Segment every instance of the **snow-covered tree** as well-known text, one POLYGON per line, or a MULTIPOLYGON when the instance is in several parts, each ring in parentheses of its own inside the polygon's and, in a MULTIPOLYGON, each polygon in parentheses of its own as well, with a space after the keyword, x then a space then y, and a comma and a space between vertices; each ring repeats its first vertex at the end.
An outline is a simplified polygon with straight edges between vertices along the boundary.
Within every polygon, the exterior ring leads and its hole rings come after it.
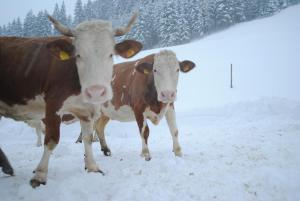
MULTIPOLYGON (((83 5, 83 0, 76 0, 74 15, 74 21, 72 21, 72 16, 67 16, 65 3, 63 2, 60 7, 56 3, 52 16, 67 26, 74 26, 85 20, 98 19, 111 20, 114 26, 124 25, 131 16, 133 12, 140 11, 138 19, 131 32, 120 38, 133 38, 140 41, 144 44, 144 48, 149 48, 157 46, 169 46, 184 43, 210 33, 219 29, 225 28, 233 24, 258 18, 271 15, 289 6, 300 2, 300 0, 164 0, 166 1, 157 0, 85 0, 83 5)), ((27 37, 32 36, 46 36, 50 34, 59 34, 56 30, 52 33, 49 20, 45 18, 45 12, 39 12, 36 17, 31 10, 24 19, 23 30, 21 20, 16 19, 4 26, 0 27, 0 35, 23 35, 27 37)))
POLYGON ((48 14, 47 11, 40 11, 37 16, 37 25, 39 28, 37 31, 36 35, 39 36, 48 36, 52 35, 52 29, 51 24, 47 17, 48 14))
POLYGON ((24 36, 27 37, 31 37, 36 35, 36 31, 37 29, 35 23, 36 25, 36 17, 31 9, 27 14, 24 20, 23 31, 24 36))
POLYGON ((74 13, 74 24, 75 26, 81 22, 84 21, 85 17, 84 15, 82 2, 81 0, 77 0, 76 3, 74 13))

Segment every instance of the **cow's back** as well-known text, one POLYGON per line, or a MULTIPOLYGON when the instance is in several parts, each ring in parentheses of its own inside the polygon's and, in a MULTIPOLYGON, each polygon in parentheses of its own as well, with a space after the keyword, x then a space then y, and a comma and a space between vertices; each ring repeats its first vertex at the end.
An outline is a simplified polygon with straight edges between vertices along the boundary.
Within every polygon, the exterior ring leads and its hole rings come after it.
POLYGON ((78 81, 76 66, 73 60, 62 62, 52 56, 46 46, 47 43, 58 39, 60 37, 38 38, 29 38, 7 37, 0 37, 0 101, 2 101, 9 105, 20 104, 26 104, 26 102, 40 94, 45 95, 54 88, 60 89, 61 86, 64 86, 63 82, 67 82, 70 80, 78 81))

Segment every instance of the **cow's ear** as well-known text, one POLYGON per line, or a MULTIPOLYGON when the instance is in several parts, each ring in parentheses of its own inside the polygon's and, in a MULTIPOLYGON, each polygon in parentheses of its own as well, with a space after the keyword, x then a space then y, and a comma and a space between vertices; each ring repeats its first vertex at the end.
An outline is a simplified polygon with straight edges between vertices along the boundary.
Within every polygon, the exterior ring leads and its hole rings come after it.
POLYGON ((47 47, 51 54, 57 58, 62 61, 69 60, 73 57, 74 52, 75 48, 72 44, 72 43, 66 40, 62 39, 57 39, 57 40, 49 42, 47 45, 47 47))
POLYGON ((186 73, 193 69, 196 65, 192 61, 186 60, 183 61, 179 63, 180 65, 180 71, 186 73))
POLYGON ((137 71, 143 74, 147 75, 151 73, 152 73, 153 68, 153 64, 149 63, 141 63, 139 64, 135 67, 137 71))
POLYGON ((140 42, 133 40, 126 40, 124 41, 119 43, 115 45, 115 50, 116 54, 117 54, 123 57, 124 58, 130 58, 137 54, 143 47, 143 46, 140 42))

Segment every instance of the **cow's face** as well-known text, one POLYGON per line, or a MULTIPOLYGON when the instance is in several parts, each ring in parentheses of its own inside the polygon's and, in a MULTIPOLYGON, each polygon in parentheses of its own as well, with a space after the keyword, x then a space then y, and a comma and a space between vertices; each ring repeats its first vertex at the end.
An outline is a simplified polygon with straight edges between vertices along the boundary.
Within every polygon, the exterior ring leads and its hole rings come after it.
POLYGON ((72 37, 74 47, 75 51, 73 56, 76 60, 77 68, 83 96, 86 102, 98 104, 103 103, 112 98, 112 91, 110 83, 111 82, 113 67, 113 55, 119 55, 126 58, 129 58, 133 56, 141 50, 142 46, 139 42, 131 40, 124 41, 118 44, 115 44, 114 36, 119 35, 122 29, 114 30, 110 22, 99 20, 91 21, 87 21, 79 24, 74 30, 64 27, 52 18, 50 18, 56 28, 65 35, 72 37))
POLYGON ((188 72, 196 66, 193 62, 185 60, 186 61, 180 62, 178 61, 174 52, 166 50, 163 50, 154 56, 154 64, 146 63, 142 63, 137 65, 136 69, 140 72, 145 73, 143 74, 148 74, 152 73, 154 78, 154 82, 156 90, 157 90, 158 100, 164 103, 168 103, 173 102, 176 100, 179 72, 188 72))

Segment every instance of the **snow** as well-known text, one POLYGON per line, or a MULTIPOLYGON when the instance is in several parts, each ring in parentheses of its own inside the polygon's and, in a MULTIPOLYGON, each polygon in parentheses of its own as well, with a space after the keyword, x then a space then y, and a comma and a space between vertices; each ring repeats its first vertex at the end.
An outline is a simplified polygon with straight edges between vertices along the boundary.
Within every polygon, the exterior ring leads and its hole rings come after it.
MULTIPOLYGON (((64 125, 61 129, 61 141, 51 158, 50 162, 47 185, 33 190, 28 183, 32 175, 32 171, 39 162, 43 148, 35 147, 36 137, 33 129, 22 123, 3 118, 0 122, 1 147, 7 154, 17 174, 12 178, 0 173, 0 189, 1 201, 23 200, 27 201, 42 200, 71 201, 82 200, 128 200, 167 201, 185 200, 250 201, 256 200, 269 201, 300 201, 300 95, 299 91, 300 59, 300 25, 297 21, 300 16, 300 5, 285 10, 275 16, 238 25, 190 44, 167 48, 174 50, 181 60, 189 59, 197 63, 197 68, 186 75, 181 74, 178 90, 178 100, 176 104, 179 140, 183 150, 183 158, 175 157, 172 151, 172 142, 165 120, 157 126, 150 125, 149 148, 153 158, 149 163, 140 158, 141 144, 137 126, 133 123, 110 122, 106 130, 107 142, 112 151, 112 157, 104 157, 97 142, 93 147, 96 161, 107 175, 88 173, 84 170, 83 153, 83 145, 74 143, 80 130, 79 124, 64 125), (230 66, 232 62, 234 70, 234 88, 230 90, 230 66)), ((142 51, 138 58, 159 50, 142 51)))

